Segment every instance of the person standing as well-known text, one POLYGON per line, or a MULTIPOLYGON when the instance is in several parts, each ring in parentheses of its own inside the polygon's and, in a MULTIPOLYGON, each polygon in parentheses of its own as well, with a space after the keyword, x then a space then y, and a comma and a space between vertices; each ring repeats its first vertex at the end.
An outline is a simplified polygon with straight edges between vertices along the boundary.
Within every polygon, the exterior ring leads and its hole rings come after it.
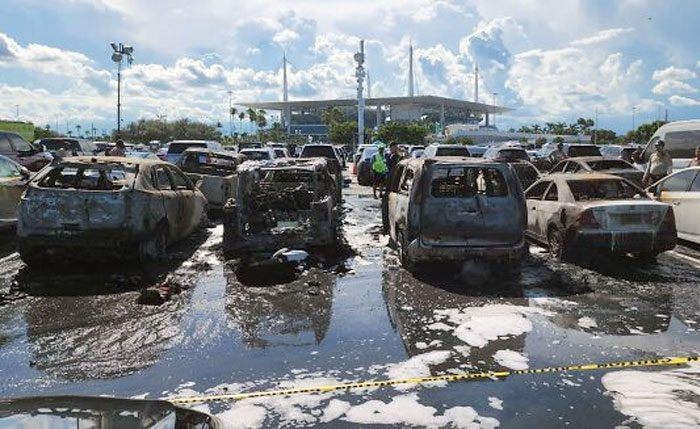
POLYGON ((379 144, 377 153, 373 155, 371 166, 373 181, 373 195, 376 200, 377 198, 377 188, 379 188, 380 196, 382 195, 383 189, 386 179, 388 173, 388 169, 385 157, 384 144, 379 144))
POLYGON ((112 148, 109 152, 109 156, 119 157, 123 157, 126 155, 125 150, 125 145, 123 141, 124 140, 119 139, 116 143, 114 148, 112 148))
POLYGON ((656 151, 651 155, 647 164, 643 179, 643 183, 647 186, 655 183, 672 172, 673 164, 671 156, 665 149, 665 144, 663 140, 658 140, 655 144, 656 151))
POLYGON ((396 166, 401 160, 403 158, 399 152, 399 144, 393 141, 390 145, 390 152, 387 158, 388 178, 392 178, 391 177, 396 166))
POLYGON ((694 157, 690 162, 688 166, 689 167, 696 167, 700 166, 700 146, 697 146, 695 149, 694 157))

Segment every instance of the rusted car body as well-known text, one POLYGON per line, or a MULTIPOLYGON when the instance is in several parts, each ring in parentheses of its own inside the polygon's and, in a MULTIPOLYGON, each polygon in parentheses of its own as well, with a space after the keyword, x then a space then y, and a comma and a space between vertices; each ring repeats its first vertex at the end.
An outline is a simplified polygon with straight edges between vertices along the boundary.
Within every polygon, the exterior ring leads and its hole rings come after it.
POLYGON ((206 206, 206 198, 176 166, 162 161, 112 157, 73 157, 48 166, 32 178, 21 201, 17 233, 21 258, 29 265, 73 255, 82 251, 91 254, 98 250, 120 257, 138 257, 146 259, 162 255, 167 245, 189 235, 202 224, 206 206))
POLYGON ((21 196, 25 189, 31 175, 28 170, 9 158, 0 155, 0 230, 15 226, 17 222, 18 209, 21 196))
POLYGON ((271 163, 249 161, 239 165, 236 197, 229 200, 224 209, 224 253, 228 257, 262 254, 283 248, 298 249, 332 246, 336 241, 337 217, 335 207, 335 181, 325 159, 318 158, 299 160, 281 160, 271 163))
POLYGON ((528 236, 534 240, 548 244, 553 255, 565 259, 583 251, 607 252, 622 254, 632 253, 644 259, 651 259, 661 252, 673 249, 677 240, 673 209, 669 205, 650 200, 642 190, 626 179, 601 173, 579 174, 558 173, 546 176, 525 191, 528 210, 528 236))
POLYGON ((642 184, 643 172, 630 163, 620 159, 607 159, 603 157, 593 156, 595 157, 579 157, 566 159, 561 161, 553 167, 550 173, 598 173, 609 174, 624 178, 639 186, 642 184))
POLYGON ((207 199, 209 209, 222 209, 229 198, 234 197, 237 181, 237 166, 240 160, 234 153, 222 151, 214 151, 204 148, 188 148, 183 154, 178 166, 197 186, 207 199))
POLYGON ((401 161, 392 175, 388 191, 383 201, 383 223, 398 251, 402 265, 410 269, 418 262, 434 260, 461 261, 474 258, 487 260, 520 262, 527 254, 527 244, 523 235, 526 224, 525 200, 517 175, 509 164, 484 160, 479 158, 445 157, 437 159, 414 159, 401 161))

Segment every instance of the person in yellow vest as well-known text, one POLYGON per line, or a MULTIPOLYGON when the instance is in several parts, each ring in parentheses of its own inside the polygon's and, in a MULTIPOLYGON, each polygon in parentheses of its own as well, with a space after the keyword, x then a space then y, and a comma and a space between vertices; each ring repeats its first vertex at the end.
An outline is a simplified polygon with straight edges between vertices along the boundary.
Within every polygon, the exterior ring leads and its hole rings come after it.
POLYGON ((383 194, 388 173, 388 168, 384 152, 385 148, 384 144, 380 143, 378 146, 378 150, 372 159, 371 168, 373 180, 373 195, 376 200, 378 198, 376 189, 379 189, 379 196, 380 198, 383 194))

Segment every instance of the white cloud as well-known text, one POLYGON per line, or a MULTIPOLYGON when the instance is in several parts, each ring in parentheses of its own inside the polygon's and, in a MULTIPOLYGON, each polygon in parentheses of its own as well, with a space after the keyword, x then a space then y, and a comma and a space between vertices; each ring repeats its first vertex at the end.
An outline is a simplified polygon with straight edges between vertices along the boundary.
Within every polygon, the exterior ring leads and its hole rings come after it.
POLYGON ((600 43, 608 41, 618 37, 623 34, 629 33, 634 31, 634 28, 617 28, 602 30, 598 32, 591 36, 575 40, 571 44, 575 46, 582 46, 600 43))
POLYGON ((686 97, 681 96, 677 95, 673 95, 669 97, 669 101, 672 105, 679 106, 700 106, 700 101, 686 97))
POLYGON ((294 31, 289 29, 285 29, 276 33, 273 37, 273 41, 279 44, 279 45, 286 46, 290 43, 300 38, 300 35, 294 31))
POLYGON ((677 93, 681 92, 690 93, 694 93, 698 91, 697 89, 690 85, 684 82, 673 80, 663 80, 656 85, 652 88, 652 92, 659 95, 677 93))
POLYGON ((691 70, 686 68, 678 68, 674 66, 670 66, 662 70, 657 70, 653 72, 652 79, 659 81, 668 80, 684 80, 696 78, 697 74, 691 70))

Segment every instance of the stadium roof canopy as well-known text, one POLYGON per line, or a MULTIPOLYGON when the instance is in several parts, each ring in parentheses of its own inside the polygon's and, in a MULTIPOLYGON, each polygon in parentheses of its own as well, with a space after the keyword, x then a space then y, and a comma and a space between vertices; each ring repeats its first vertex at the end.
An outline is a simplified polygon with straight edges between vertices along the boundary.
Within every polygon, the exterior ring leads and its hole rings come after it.
MULTIPOLYGON (((410 106, 439 107, 443 106, 447 108, 487 114, 508 112, 514 110, 510 108, 466 101, 455 99, 428 95, 422 96, 380 97, 364 99, 366 106, 410 106)), ((308 109, 320 109, 334 107, 353 107, 357 105, 357 100, 353 98, 347 99, 312 100, 292 101, 252 102, 237 102, 234 104, 256 109, 281 110, 288 108, 293 110, 308 109)))

